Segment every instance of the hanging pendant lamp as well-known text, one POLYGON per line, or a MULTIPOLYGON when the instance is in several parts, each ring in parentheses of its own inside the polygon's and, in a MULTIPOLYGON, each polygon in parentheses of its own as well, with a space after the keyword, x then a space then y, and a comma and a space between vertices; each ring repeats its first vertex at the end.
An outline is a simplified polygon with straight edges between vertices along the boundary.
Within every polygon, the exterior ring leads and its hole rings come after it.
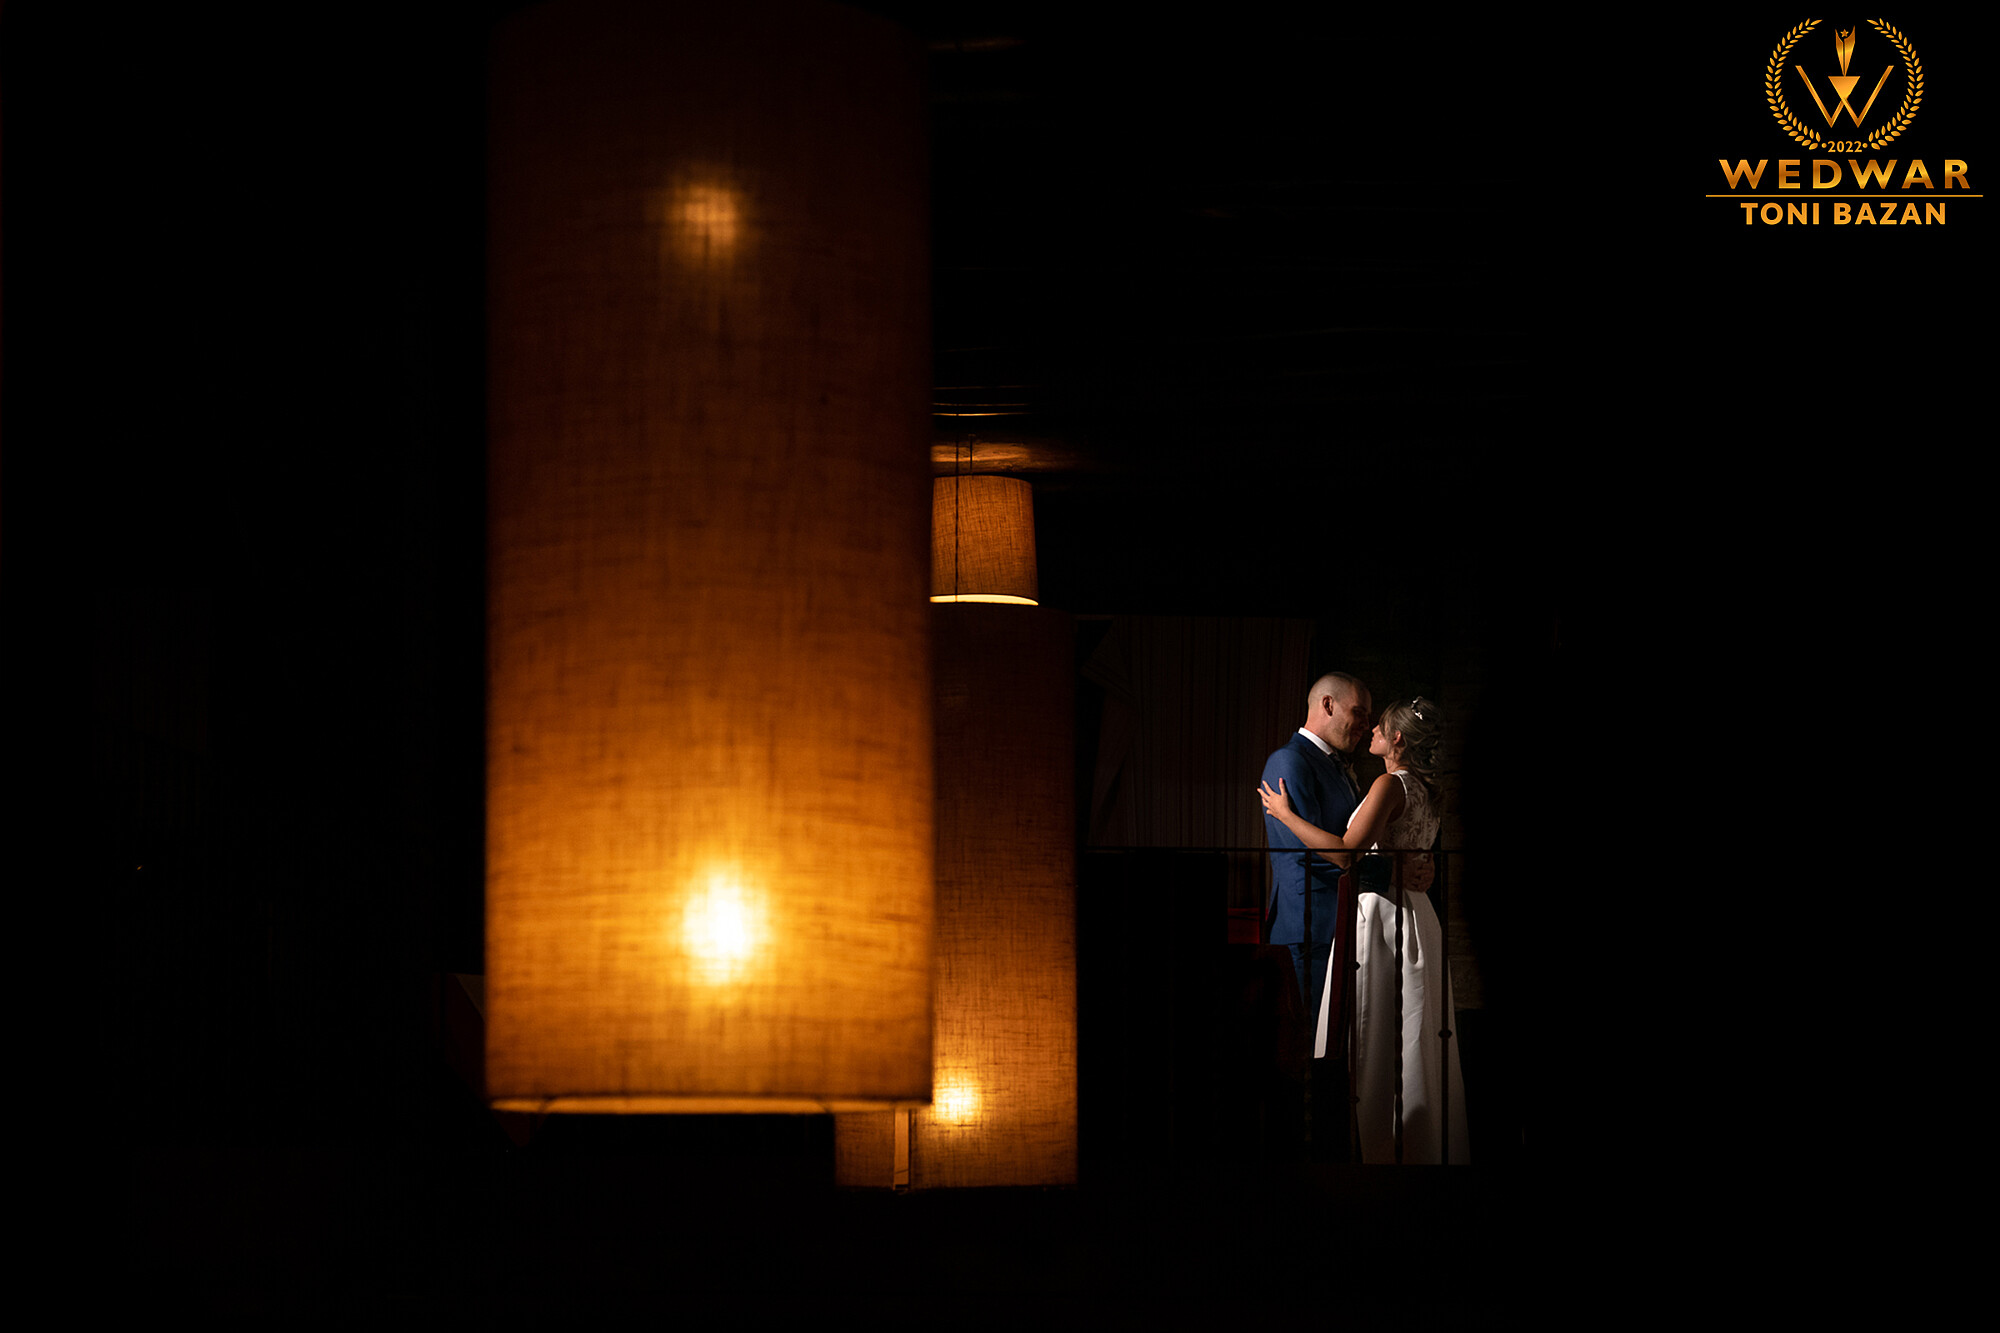
POLYGON ((936 608, 938 902, 934 1102, 918 1110, 836 1116, 836 1177, 842 1186, 927 1188, 1068 1185, 1078 1179, 1073 621, 1058 610, 973 605, 936 608))
POLYGON ((935 478, 933 484, 931 601, 936 602, 983 602, 1037 605, 1039 597, 1032 492, 1029 482, 1002 476, 970 475, 935 478))
POLYGON ((753 2, 701 9, 640 3, 555 3, 518 14, 497 31, 491 60, 489 302, 490 351, 487 1091, 499 1108, 568 1111, 812 1111, 928 1104, 932 1085, 932 730, 925 572, 929 304, 921 44, 885 21, 831 4, 753 2))

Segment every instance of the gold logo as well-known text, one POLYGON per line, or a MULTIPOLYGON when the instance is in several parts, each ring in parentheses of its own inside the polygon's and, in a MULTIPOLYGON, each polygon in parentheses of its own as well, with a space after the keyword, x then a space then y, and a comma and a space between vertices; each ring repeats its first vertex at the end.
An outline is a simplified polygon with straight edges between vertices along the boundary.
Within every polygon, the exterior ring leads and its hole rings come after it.
POLYGON ((1916 53, 1902 33, 1881 19, 1866 20, 1879 36, 1873 58, 1863 54, 1860 74, 1848 72, 1857 55, 1857 29, 1834 30, 1835 52, 1839 73, 1821 75, 1832 96, 1831 110, 1805 63, 1787 61, 1793 49, 1821 20, 1803 22, 1783 36, 1766 67, 1765 94, 1775 116, 1790 138, 1809 147, 1837 152, 1879 148, 1895 139, 1908 125, 1921 102, 1923 75, 1916 53), (1814 106, 1831 132, 1842 114, 1847 116, 1858 139, 1840 140, 1828 138, 1794 112, 1787 100, 1787 89, 1796 85, 1785 78, 1789 62, 1807 91, 1814 106), (1863 128, 1885 86, 1899 70, 1904 76, 1901 106, 1871 132, 1863 128), (1884 62, 1862 107, 1856 112, 1851 99, 1875 58, 1884 62))

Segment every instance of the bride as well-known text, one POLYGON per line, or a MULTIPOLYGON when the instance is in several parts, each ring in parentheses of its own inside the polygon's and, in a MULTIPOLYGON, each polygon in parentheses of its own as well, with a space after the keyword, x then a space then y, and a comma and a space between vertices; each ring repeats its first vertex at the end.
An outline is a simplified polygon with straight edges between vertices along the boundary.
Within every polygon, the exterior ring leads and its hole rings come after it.
MULTIPOLYGON (((1397 909, 1391 879, 1379 861, 1363 862, 1356 921, 1357 997, 1354 1031, 1354 1061, 1362 1160, 1369 1163, 1393 1163, 1397 1049, 1401 1048, 1403 1163, 1439 1163, 1441 1119, 1446 1064, 1449 1068, 1450 1160, 1454 1165, 1470 1161, 1462 1077, 1456 1041, 1447 1043, 1448 1057, 1440 1050, 1439 1028, 1455 1020, 1441 926, 1426 894, 1405 892, 1401 975, 1396 968, 1397 909), (1399 988, 1402 1018, 1400 1035, 1396 1018, 1399 988)), ((1442 713, 1432 701, 1421 697, 1387 707, 1373 732, 1369 752, 1382 758, 1387 771, 1375 781, 1339 836, 1307 822, 1294 812, 1283 780, 1277 792, 1264 784, 1259 789, 1266 811, 1284 823, 1307 847, 1336 853, 1328 858, 1348 867, 1356 850, 1428 852, 1439 828, 1438 753, 1443 733, 1442 713)), ((1323 990, 1315 1055, 1326 1054, 1329 994, 1323 990)))

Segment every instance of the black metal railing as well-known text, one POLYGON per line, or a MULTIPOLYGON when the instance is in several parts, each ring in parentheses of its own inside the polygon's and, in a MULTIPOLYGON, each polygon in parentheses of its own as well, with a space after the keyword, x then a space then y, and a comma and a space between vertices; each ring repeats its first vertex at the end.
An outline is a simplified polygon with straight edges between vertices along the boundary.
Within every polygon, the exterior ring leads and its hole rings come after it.
MULTIPOLYGON (((1295 856, 1305 884, 1312 885, 1316 861, 1323 881, 1327 866, 1346 858, 1335 888, 1336 925, 1330 940, 1327 976, 1340 979, 1337 990, 1328 998, 1327 1059, 1339 1052, 1344 1064, 1345 1104, 1336 1116, 1315 1105, 1315 1084, 1321 1062, 1313 1057, 1322 995, 1315 991, 1313 892, 1304 893, 1299 998, 1306 1025, 1308 1054, 1301 1109, 1303 1138, 1309 1152, 1318 1138, 1323 1149, 1337 1133, 1345 1156, 1358 1161, 1360 1092, 1354 1036, 1359 968, 1356 927, 1362 893, 1374 893, 1393 903, 1396 915, 1393 960, 1396 972, 1395 1065, 1390 1122, 1393 1128, 1393 1161, 1404 1162, 1405 1079, 1404 1050, 1405 952, 1413 933, 1409 895, 1420 857, 1432 867, 1432 879, 1426 889, 1437 911, 1442 949, 1438 970, 1444 978, 1436 1032, 1441 1076, 1436 1094, 1441 1163, 1452 1161, 1452 1099, 1465 1095, 1462 1083, 1454 1088, 1451 1042, 1455 1039, 1454 989, 1449 983, 1451 967, 1451 918, 1450 865, 1463 850, 1441 848, 1347 853, 1232 846, 1228 847, 1088 847, 1086 855, 1269 857, 1273 868, 1282 857, 1295 856)), ((1268 892, 1263 903, 1259 939, 1266 942, 1271 905, 1268 892)))

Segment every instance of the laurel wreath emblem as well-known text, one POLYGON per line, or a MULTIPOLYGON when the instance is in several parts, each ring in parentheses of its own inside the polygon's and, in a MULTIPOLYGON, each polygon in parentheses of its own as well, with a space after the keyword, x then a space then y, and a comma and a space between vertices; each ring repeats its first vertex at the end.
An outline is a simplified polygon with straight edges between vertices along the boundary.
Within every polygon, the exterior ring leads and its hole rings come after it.
POLYGON ((1907 63, 1908 74, 1904 99, 1896 114, 1879 130, 1864 140, 1871 150, 1885 145, 1899 135, 1914 115, 1921 101, 1923 76, 1921 66, 1912 47, 1901 32, 1883 20, 1869 19, 1869 23, 1891 41, 1907 63))
MULTIPOLYGON (((1766 67, 1764 93, 1774 115, 1790 137, 1809 148, 1824 149, 1829 141, 1792 113, 1783 96, 1783 75, 1787 56, 1800 39, 1821 21, 1814 18, 1797 25, 1781 39, 1766 67)), ((1913 48, 1901 32, 1884 20, 1868 19, 1868 23, 1892 43, 1906 62, 1907 76, 1903 100, 1896 113, 1880 128, 1864 137, 1862 141, 1869 149, 1880 148, 1895 139, 1909 124, 1920 105, 1923 88, 1922 69, 1913 48)))
POLYGON ((1811 148, 1820 148, 1823 143, 1821 136, 1791 113, 1782 96, 1782 75, 1787 55, 1800 38, 1817 25, 1820 20, 1812 19, 1797 25, 1779 43, 1767 65, 1765 80, 1766 98, 1778 120, 1794 140, 1811 148))

